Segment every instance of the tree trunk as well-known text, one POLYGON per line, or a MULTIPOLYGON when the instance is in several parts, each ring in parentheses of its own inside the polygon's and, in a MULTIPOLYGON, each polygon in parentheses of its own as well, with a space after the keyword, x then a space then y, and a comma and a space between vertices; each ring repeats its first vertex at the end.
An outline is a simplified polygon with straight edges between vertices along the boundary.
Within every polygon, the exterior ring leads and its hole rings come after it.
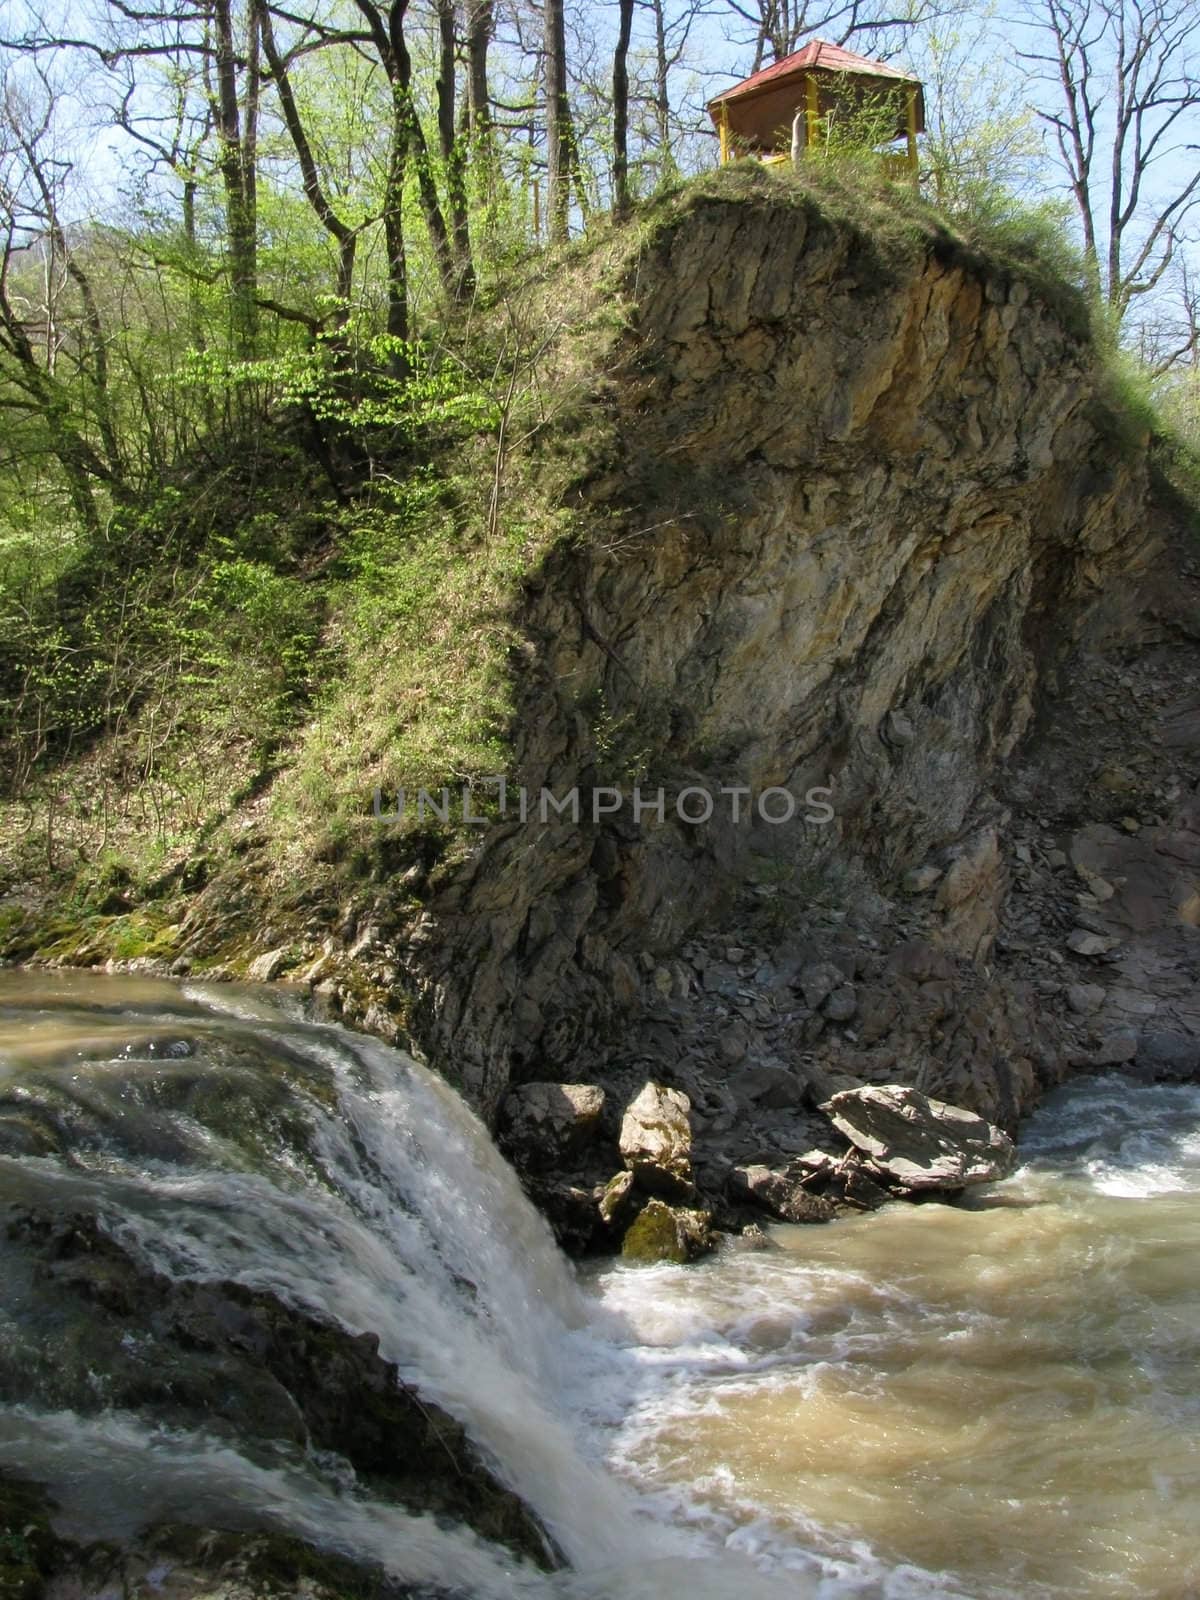
POLYGON ((614 216, 618 221, 628 216, 631 207, 628 178, 628 130, 629 86, 627 61, 632 29, 634 0, 619 0, 619 30, 614 54, 613 77, 613 124, 614 146, 613 181, 614 216))
POLYGON ((387 332, 396 338, 407 341, 409 336, 408 301, 408 279, 403 217, 403 198, 409 141, 408 132, 398 99, 399 89, 393 84, 393 124, 382 211, 387 258, 387 332))
POLYGON ((467 185, 467 157, 465 144, 456 127, 456 53, 455 0, 437 0, 440 44, 440 57, 437 93, 439 144, 445 169, 456 278, 454 287, 455 299, 462 300, 472 292, 475 282, 469 227, 467 185))
POLYGON ((488 82, 488 54, 494 27, 494 0, 468 0, 467 47, 468 91, 470 130, 475 143, 490 142, 492 126, 490 98, 488 82))
POLYGON ((216 100, 215 112, 219 149, 219 165, 225 197, 228 260, 229 264, 232 342, 235 355, 241 360, 253 357, 257 334, 257 265, 253 186, 247 183, 238 91, 238 59, 235 44, 231 0, 214 0, 216 100))
POLYGON ((669 89, 669 65, 664 0, 652 0, 655 25, 655 84, 654 107, 655 123, 659 149, 659 183, 664 186, 675 177, 677 170, 671 146, 671 113, 669 89))
POLYGON ((544 61, 547 131, 547 206, 549 237, 552 243, 566 242, 568 236, 571 143, 570 116, 567 89, 564 0, 544 0, 544 61))

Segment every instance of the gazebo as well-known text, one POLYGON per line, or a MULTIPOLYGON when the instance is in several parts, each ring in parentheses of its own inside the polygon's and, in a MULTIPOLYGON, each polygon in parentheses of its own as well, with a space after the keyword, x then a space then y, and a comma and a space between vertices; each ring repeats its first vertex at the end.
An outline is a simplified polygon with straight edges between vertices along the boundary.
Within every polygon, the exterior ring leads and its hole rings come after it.
POLYGON ((859 111, 883 112, 894 129, 889 138, 906 140, 906 151, 887 157, 916 181, 918 172, 917 135, 925 131, 922 82, 885 63, 870 59, 818 38, 796 52, 759 71, 709 101, 707 108, 719 135, 722 165, 738 154, 751 154, 770 164, 818 148, 826 141, 831 117, 859 111))

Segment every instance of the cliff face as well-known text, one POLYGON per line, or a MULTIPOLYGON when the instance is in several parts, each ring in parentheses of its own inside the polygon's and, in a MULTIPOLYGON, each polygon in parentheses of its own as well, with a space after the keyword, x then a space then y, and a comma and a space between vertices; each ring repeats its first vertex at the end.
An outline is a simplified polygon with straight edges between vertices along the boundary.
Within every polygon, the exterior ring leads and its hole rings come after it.
MULTIPOLYGON (((418 930, 405 960, 424 986, 426 1038, 478 1102, 493 1108, 511 1078, 578 1079, 636 1059, 648 1016, 696 1009, 703 971, 673 960, 693 933, 745 932, 746 917, 770 916, 756 943, 819 956, 822 936, 855 927, 878 950, 909 935, 940 949, 963 994, 992 996, 968 1029, 925 1029, 893 1069, 1011 1120, 1055 1055, 1011 1019, 1028 1012, 987 963, 1005 887, 995 781, 1064 660, 1128 626, 1136 575, 1152 561, 1143 447, 1117 437, 1086 341, 1018 275, 979 265, 941 236, 908 239, 887 258, 868 236, 827 218, 763 174, 736 197, 697 196, 651 230, 624 277, 629 320, 596 394, 610 445, 578 495, 584 539, 555 559, 528 593, 522 715, 513 780, 583 793, 584 822, 497 826, 418 930), (832 822, 734 823, 719 786, 832 790, 832 822), (621 812, 589 822, 589 785, 633 786, 667 789, 665 822, 621 812), (674 817, 673 795, 692 785, 717 795, 711 822, 689 826, 674 817), (905 872, 929 863, 942 874, 921 902, 892 903, 905 872), (977 1067, 938 1076, 938 1050, 977 1067)), ((800 1042, 820 1052, 820 1025, 800 1042)))

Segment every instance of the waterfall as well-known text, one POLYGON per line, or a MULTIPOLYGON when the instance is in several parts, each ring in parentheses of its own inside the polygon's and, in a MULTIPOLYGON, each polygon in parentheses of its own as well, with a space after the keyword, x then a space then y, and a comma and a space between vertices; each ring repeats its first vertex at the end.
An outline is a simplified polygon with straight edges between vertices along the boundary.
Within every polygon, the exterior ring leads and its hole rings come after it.
POLYGON ((263 1464, 222 1438, 109 1408, 91 1415, 25 1402, 0 1411, 0 1462, 52 1485, 74 1537, 121 1538, 146 1521, 209 1516, 218 1527, 251 1517, 416 1581, 435 1581, 490 1597, 677 1593, 681 1561, 694 1593, 728 1594, 730 1580, 753 1593, 758 1574, 740 1558, 732 1581, 701 1537, 666 1526, 604 1466, 569 1400, 589 1309, 574 1274, 481 1122, 448 1085, 405 1053, 334 1027, 285 1017, 258 1001, 227 1000, 218 989, 195 986, 112 1007, 9 1007, 0 1039, 10 1098, 71 1131, 69 1144, 53 1153, 0 1156, 0 1197, 64 1214, 87 1213, 134 1261, 176 1283, 236 1284, 377 1339, 379 1352, 421 1396, 459 1420, 489 1466, 534 1512, 568 1569, 549 1577, 464 1529, 451 1531, 333 1481, 319 1463, 263 1464))

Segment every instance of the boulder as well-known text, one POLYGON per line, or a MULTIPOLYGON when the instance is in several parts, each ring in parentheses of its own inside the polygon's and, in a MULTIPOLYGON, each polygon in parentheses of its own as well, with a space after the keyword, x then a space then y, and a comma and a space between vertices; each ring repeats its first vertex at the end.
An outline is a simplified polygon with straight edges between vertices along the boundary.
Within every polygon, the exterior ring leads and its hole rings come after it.
POLYGON ((287 948, 279 948, 265 953, 255 958, 247 967, 247 977, 250 982, 273 982, 289 963, 290 953, 287 948))
POLYGON ((711 1250, 714 1244, 708 1214, 703 1211, 669 1205, 664 1201, 656 1198, 650 1200, 626 1233, 622 1245, 622 1254, 626 1259, 647 1262, 669 1262, 681 1264, 695 1259, 711 1250))
POLYGON ((500 1128, 502 1143, 511 1156, 530 1170, 542 1170, 559 1165, 583 1149, 595 1133, 605 1102, 605 1091, 594 1085, 537 1081, 516 1086, 506 1097, 501 1108, 500 1128))
POLYGON ((733 1167, 727 1185, 732 1197, 757 1206, 779 1220, 790 1223, 825 1222, 833 1217, 835 1209, 829 1201, 808 1191, 801 1180, 808 1175, 805 1169, 774 1169, 762 1164, 733 1167))
POLYGON ((692 1193, 690 1103, 687 1096, 680 1091, 648 1082, 624 1112, 619 1139, 620 1154, 639 1188, 650 1194, 683 1199, 692 1193))
POLYGON ((836 1128, 868 1158, 872 1170, 909 1191, 954 1189, 1007 1177, 1017 1162, 1012 1140, 1001 1130, 969 1110, 929 1098, 912 1088, 888 1084, 836 1093, 823 1107, 836 1128))

